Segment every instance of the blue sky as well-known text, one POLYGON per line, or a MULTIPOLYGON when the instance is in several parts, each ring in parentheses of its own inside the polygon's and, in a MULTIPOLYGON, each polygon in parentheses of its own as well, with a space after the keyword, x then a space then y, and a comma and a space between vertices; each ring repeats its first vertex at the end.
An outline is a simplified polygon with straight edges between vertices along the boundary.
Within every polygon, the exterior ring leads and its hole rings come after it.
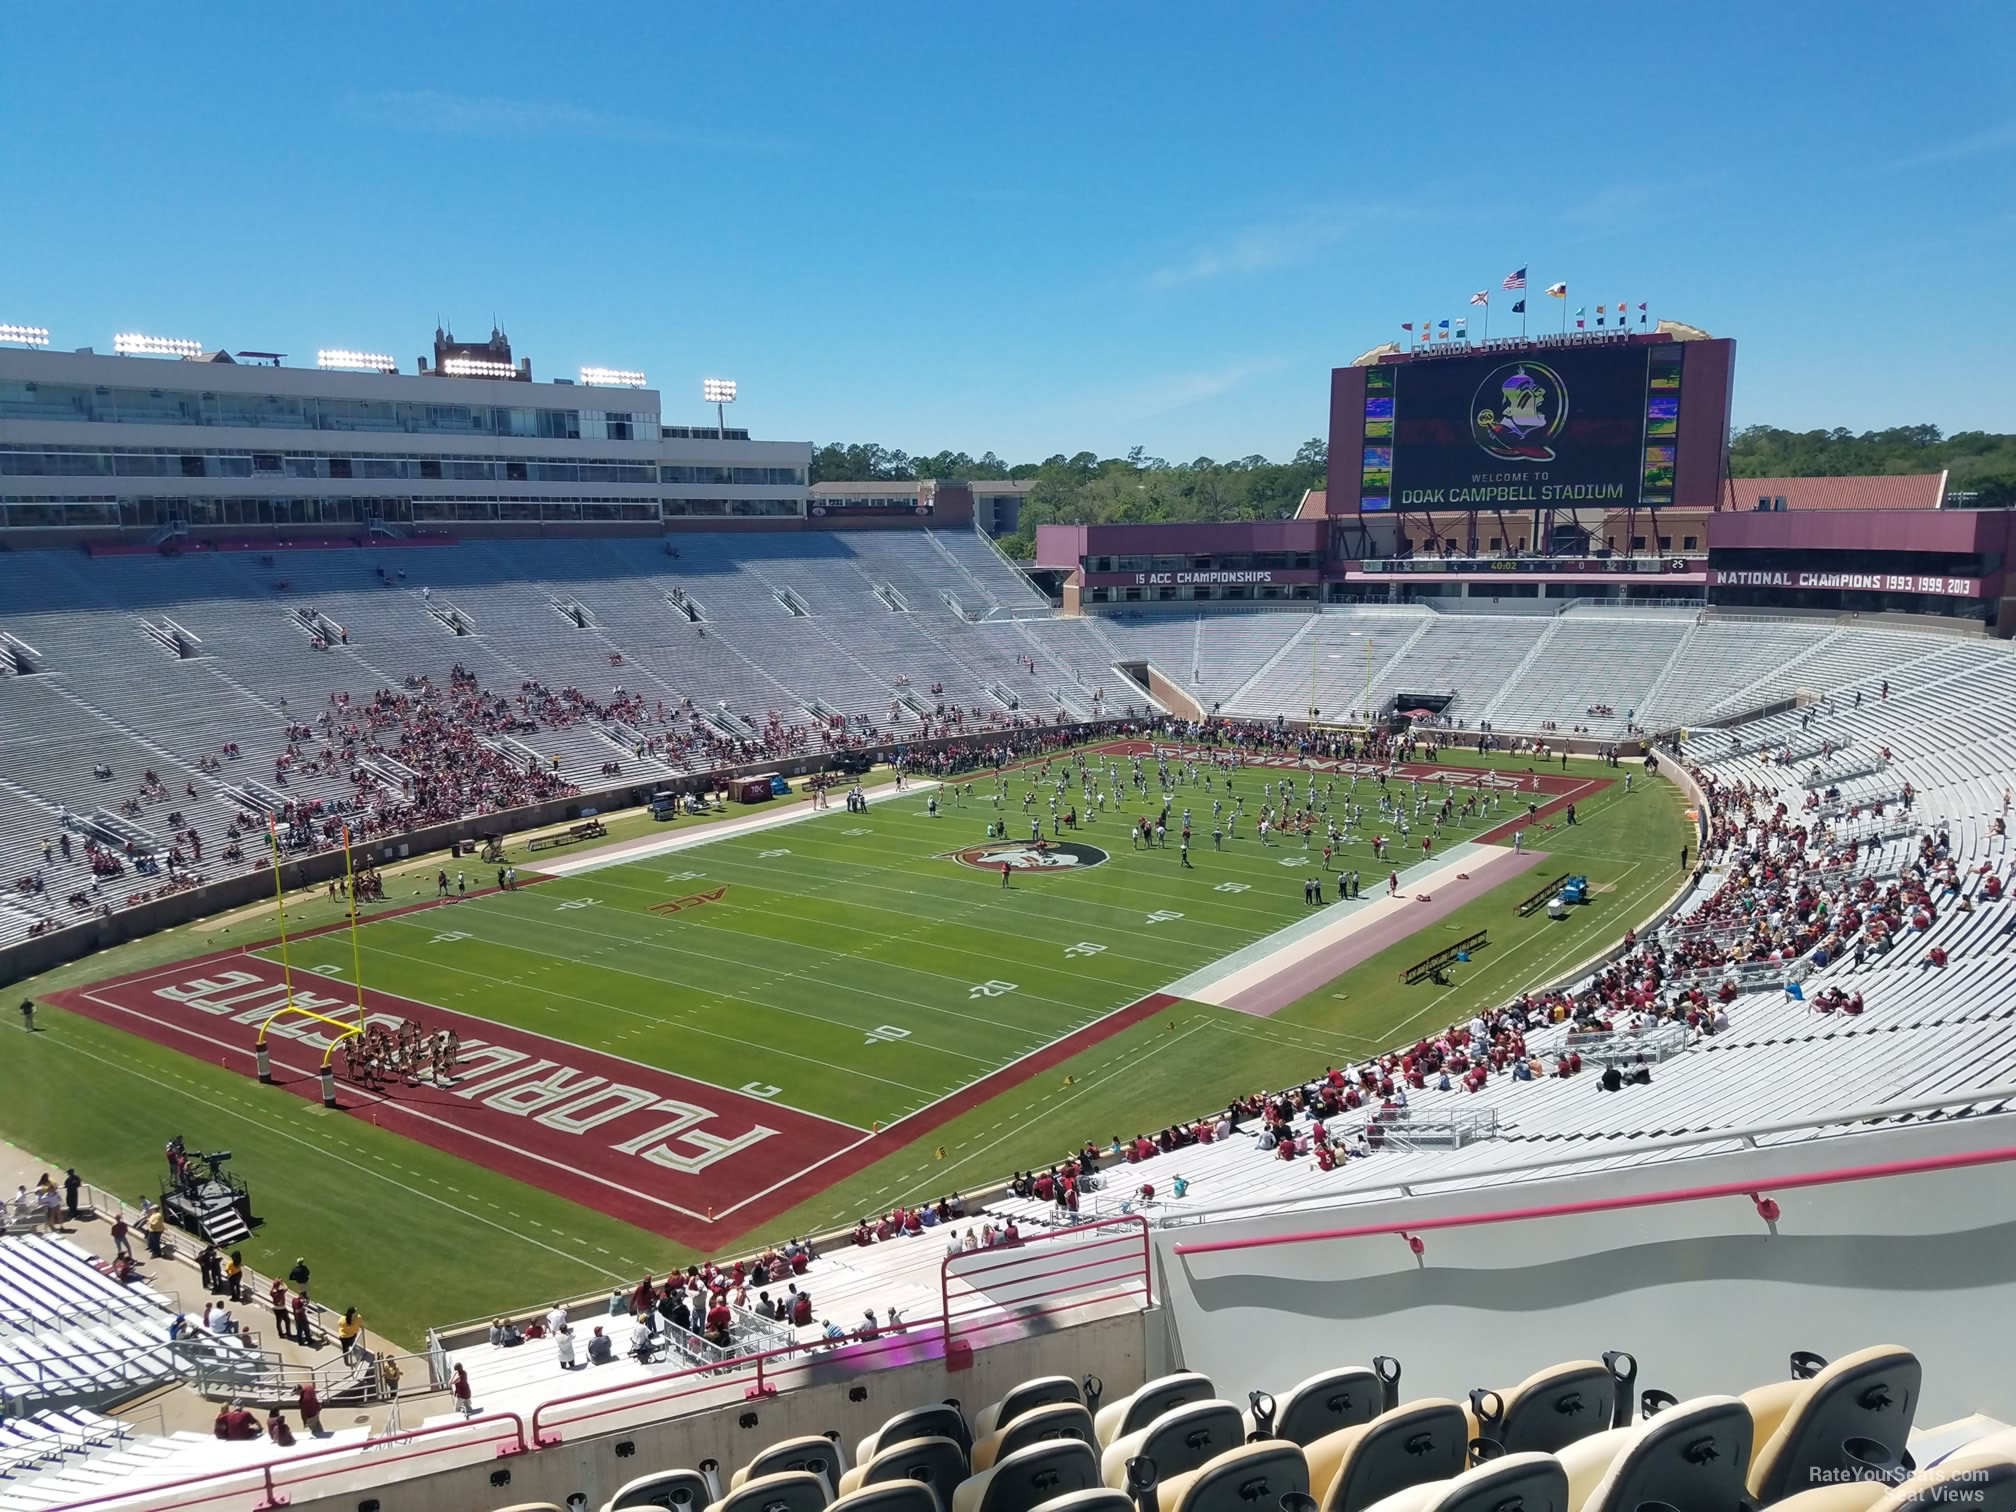
POLYGON ((128 327, 305 358, 325 344, 389 351, 409 370, 440 312, 468 337, 497 315, 542 376, 570 376, 581 362, 645 368, 673 419, 704 419, 702 375, 739 379, 738 420, 760 435, 1039 457, 1055 452, 1282 457, 1326 426, 1327 371, 1421 318, 1465 315, 1510 270, 1570 283, 1572 305, 1627 299, 1738 340, 1737 423, 2013 429, 2016 380, 2005 319, 2016 260, 2016 5, 1787 3, 1533 6, 1327 3, 630 5, 413 4, 139 6, 6 6, 0 20, 7 84, 0 92, 0 319, 48 325, 55 346, 99 345, 128 327))

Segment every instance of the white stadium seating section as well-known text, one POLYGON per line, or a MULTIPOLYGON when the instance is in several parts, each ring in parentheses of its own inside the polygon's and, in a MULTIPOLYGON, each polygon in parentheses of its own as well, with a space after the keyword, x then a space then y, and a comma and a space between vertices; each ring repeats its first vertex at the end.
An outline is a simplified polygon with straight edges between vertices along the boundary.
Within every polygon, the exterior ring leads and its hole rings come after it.
MULTIPOLYGON (((466 542, 454 546, 102 557, 38 550, 0 559, 0 944, 250 863, 223 855, 218 836, 234 817, 249 837, 287 803, 378 807, 404 799, 415 772, 398 758, 396 722, 359 769, 317 731, 289 737, 347 692, 354 712, 380 688, 409 692, 418 677, 445 693, 459 671, 473 689, 518 704, 518 728, 484 734, 489 776, 446 806, 471 812, 557 790, 669 779, 730 759, 812 750, 842 722, 850 739, 892 739, 1152 710, 1147 692, 1121 669, 1147 663, 1210 710, 1246 717, 1350 712, 1412 693, 1452 697, 1445 716, 1460 727, 1612 737, 1736 715, 1776 699, 1867 684, 2001 686, 2013 680, 2006 646, 1906 631, 1579 608, 1559 616, 1443 615, 1413 606, 1201 614, 1142 609, 1080 619, 1054 616, 1028 580, 972 532, 907 531, 466 542), (205 856, 169 855, 186 826, 204 835, 205 856), (513 777, 540 767, 541 792, 518 791, 513 777), (94 876, 85 839, 102 853, 94 876)), ((305 830, 291 844, 325 843, 305 830)))

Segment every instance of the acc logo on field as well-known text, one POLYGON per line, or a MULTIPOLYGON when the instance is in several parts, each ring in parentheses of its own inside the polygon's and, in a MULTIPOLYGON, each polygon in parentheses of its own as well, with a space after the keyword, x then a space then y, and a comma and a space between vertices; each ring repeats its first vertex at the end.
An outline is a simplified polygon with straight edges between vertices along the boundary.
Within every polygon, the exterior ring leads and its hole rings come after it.
POLYGON ((1567 388, 1557 372, 1544 364, 1524 361, 1497 366, 1481 383, 1471 403, 1471 428, 1474 441, 1489 455, 1503 461, 1553 461, 1557 456, 1550 443, 1560 435, 1569 411, 1567 388))
POLYGON ((969 847, 947 854, 946 858, 977 869, 997 872, 1004 863, 1015 871, 1042 871, 1095 866, 1108 860, 1108 853, 1097 847, 1073 841, 1050 841, 1041 846, 1025 841, 998 841, 969 847))

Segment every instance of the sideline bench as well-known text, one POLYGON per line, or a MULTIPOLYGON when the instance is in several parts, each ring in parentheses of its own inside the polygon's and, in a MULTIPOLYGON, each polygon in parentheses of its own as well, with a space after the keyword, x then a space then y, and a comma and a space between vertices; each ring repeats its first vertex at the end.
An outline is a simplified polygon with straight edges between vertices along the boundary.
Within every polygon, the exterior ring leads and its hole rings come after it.
POLYGON ((1488 930, 1480 930, 1442 949, 1402 971, 1399 978, 1403 984, 1412 985, 1425 980, 1433 980, 1439 983, 1446 980, 1446 968, 1462 957, 1487 944, 1488 930))
POLYGON ((1516 906, 1516 911, 1519 917, 1525 917, 1542 907, 1559 892, 1562 878, 1555 877, 1541 885, 1539 889, 1523 899, 1516 906))
POLYGON ((528 850, 537 851, 571 843, 579 840, 597 838, 607 835, 607 827, 599 819, 572 824, 566 831, 532 838, 528 843, 528 850))

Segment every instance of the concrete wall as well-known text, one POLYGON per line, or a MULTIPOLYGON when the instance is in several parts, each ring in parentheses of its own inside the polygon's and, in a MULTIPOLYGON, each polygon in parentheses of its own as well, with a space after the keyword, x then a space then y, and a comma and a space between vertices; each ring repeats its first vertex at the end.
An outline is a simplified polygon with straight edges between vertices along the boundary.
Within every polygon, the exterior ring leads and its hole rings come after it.
POLYGON ((1640 1383, 1688 1396, 1784 1379, 1791 1350, 1810 1349, 1832 1358, 1874 1343, 1905 1344, 1926 1362, 1921 1424, 1981 1411, 2006 1419, 2016 1415, 2016 1388, 1982 1331, 2016 1307, 2016 1159, 1962 1169, 1773 1191, 1776 1177, 2016 1144, 2016 1114, 1893 1127, 1837 1138, 1470 1190, 1165 1230, 1154 1240, 1173 1347, 1183 1366, 1208 1373, 1233 1400, 1254 1386, 1278 1390, 1318 1367, 1391 1353, 1406 1367, 1403 1396, 1462 1395, 1475 1386, 1504 1387, 1553 1362, 1627 1349, 1640 1359, 1640 1383), (1744 1194, 1620 1210, 1560 1214, 1425 1231, 1420 1257, 1395 1233, 1181 1257, 1176 1243, 1393 1224, 1415 1227, 1445 1215, 1511 1212, 1728 1182, 1774 1196, 1783 1211, 1767 1225, 1744 1194))

